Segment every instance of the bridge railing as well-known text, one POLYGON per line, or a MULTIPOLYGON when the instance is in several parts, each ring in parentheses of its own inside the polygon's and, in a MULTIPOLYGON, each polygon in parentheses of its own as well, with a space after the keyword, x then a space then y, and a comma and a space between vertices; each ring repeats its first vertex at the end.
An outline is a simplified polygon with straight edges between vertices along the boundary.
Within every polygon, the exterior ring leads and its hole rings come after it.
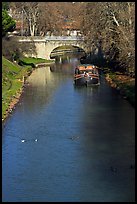
POLYGON ((36 41, 41 42, 45 42, 45 37, 37 36, 32 36, 34 37, 30 36, 25 37, 27 36, 20 36, 15 38, 18 39, 16 40, 23 42, 27 42, 36 41))
POLYGON ((47 36, 46 35, 45 40, 54 41, 64 41, 62 40, 68 41, 66 40, 70 41, 73 40, 71 41, 84 40, 84 37, 80 36, 47 36))
POLYGON ((20 41, 83 41, 84 39, 84 37, 80 36, 43 36, 45 37, 37 36, 32 36, 34 37, 30 36, 25 37, 27 36, 18 36, 20 37, 15 37, 20 41))

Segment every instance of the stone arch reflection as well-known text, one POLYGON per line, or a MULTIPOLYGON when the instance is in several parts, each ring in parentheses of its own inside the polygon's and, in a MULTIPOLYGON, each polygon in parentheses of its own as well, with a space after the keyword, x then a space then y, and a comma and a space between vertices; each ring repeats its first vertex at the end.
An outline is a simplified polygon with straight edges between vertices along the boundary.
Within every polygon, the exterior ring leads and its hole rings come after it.
POLYGON ((74 45, 75 46, 71 45, 62 45, 64 46, 59 46, 55 48, 51 51, 50 56, 51 59, 55 59, 59 57, 63 57, 65 55, 67 56, 69 54, 75 55, 74 54, 81 57, 85 56, 86 54, 85 50, 79 47, 74 45))

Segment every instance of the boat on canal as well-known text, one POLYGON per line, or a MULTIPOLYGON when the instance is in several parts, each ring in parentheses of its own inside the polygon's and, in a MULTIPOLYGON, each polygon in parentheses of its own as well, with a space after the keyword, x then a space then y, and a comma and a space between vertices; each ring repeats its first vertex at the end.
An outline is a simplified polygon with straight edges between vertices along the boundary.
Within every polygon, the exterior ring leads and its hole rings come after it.
POLYGON ((75 69, 74 80, 74 85, 82 86, 84 85, 88 86, 93 85, 99 85, 100 83, 99 76, 98 67, 94 65, 90 64, 82 64, 78 65, 75 69))

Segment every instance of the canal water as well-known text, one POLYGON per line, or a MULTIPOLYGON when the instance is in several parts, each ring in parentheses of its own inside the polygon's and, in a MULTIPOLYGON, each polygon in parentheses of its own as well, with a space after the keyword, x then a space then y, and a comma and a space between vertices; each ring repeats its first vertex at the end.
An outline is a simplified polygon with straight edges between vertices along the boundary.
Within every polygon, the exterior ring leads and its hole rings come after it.
POLYGON ((20 101, 13 113, 7 120, 3 126, 2 147, 2 201, 5 202, 52 202, 119 202, 131 202, 135 201, 135 170, 132 166, 135 162, 135 112, 133 107, 125 100, 120 97, 106 82, 102 74, 100 78, 101 82, 99 87, 74 87, 73 82, 73 76, 74 68, 78 62, 76 58, 62 64, 56 64, 56 66, 39 68, 34 71, 28 80, 29 84, 25 89, 20 101))

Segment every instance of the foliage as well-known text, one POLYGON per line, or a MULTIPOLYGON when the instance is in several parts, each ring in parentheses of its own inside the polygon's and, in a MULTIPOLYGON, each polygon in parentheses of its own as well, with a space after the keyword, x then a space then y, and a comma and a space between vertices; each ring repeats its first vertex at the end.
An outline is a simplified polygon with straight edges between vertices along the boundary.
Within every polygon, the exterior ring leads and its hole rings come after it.
POLYGON ((22 54, 19 48, 19 46, 18 42, 14 39, 8 38, 9 37, 4 37, 2 40, 2 52, 3 56, 4 56, 8 59, 12 61, 17 60, 21 57, 22 54))
POLYGON ((10 17, 5 9, 3 9, 2 12, 2 36, 5 36, 7 32, 13 31, 15 29, 15 25, 16 25, 15 21, 10 17))
POLYGON ((112 73, 107 74, 109 79, 110 82, 111 80, 111 85, 113 84, 114 87, 118 87, 117 88, 121 95, 125 98, 135 107, 135 79, 132 78, 128 76, 124 75, 119 75, 118 73, 114 73, 110 72, 112 73))
POLYGON ((28 34, 32 36, 36 35, 40 35, 44 36, 47 33, 57 35, 61 35, 69 29, 80 29, 84 36, 86 45, 87 45, 89 58, 94 62, 96 61, 99 65, 104 64, 104 66, 108 66, 113 71, 120 71, 124 73, 135 73, 135 2, 10 2, 10 6, 16 14, 22 13, 23 17, 24 29, 29 30, 28 34))
POLYGON ((23 61, 19 59, 18 64, 18 65, 23 66, 32 66, 30 67, 35 68, 35 64, 33 63, 28 63, 23 61))
POLYGON ((9 8, 9 2, 2 2, 2 9, 4 10, 8 10, 9 8))
POLYGON ((28 31, 31 36, 33 36, 37 34, 38 18, 39 14, 38 9, 38 2, 16 2, 15 5, 16 5, 16 9, 21 12, 22 12, 24 22, 25 20, 26 22, 26 23, 28 26, 28 31))
POLYGON ((23 43, 19 43, 16 37, 14 38, 15 37, 10 38, 12 37, 4 37, 2 40, 2 52, 3 56, 4 56, 8 59, 12 61, 18 61, 22 56, 23 58, 24 53, 30 53, 28 54, 35 53, 36 53, 35 46, 33 43, 28 43, 30 44, 26 47, 27 46, 23 43))
MULTIPOLYGON (((75 27, 80 28, 81 9, 82 3, 78 2, 74 5, 73 2, 12 2, 11 1, 10 6, 15 12, 16 10, 16 14, 22 13, 23 17, 24 29, 28 32, 27 34, 32 36, 39 35, 44 35, 48 32, 53 33, 56 35, 62 34, 63 30, 66 29, 67 31, 67 21, 71 27, 75 27)), ((14 16, 16 20, 16 15, 14 15, 14 16)))
POLYGON ((83 25, 82 27, 85 38, 90 50, 92 50, 100 47, 106 60, 108 63, 108 65, 115 68, 114 71, 119 70, 123 72, 135 72, 135 64, 134 66, 135 58, 135 41, 134 37, 135 33, 135 2, 86 2, 85 5, 83 14, 83 25))

